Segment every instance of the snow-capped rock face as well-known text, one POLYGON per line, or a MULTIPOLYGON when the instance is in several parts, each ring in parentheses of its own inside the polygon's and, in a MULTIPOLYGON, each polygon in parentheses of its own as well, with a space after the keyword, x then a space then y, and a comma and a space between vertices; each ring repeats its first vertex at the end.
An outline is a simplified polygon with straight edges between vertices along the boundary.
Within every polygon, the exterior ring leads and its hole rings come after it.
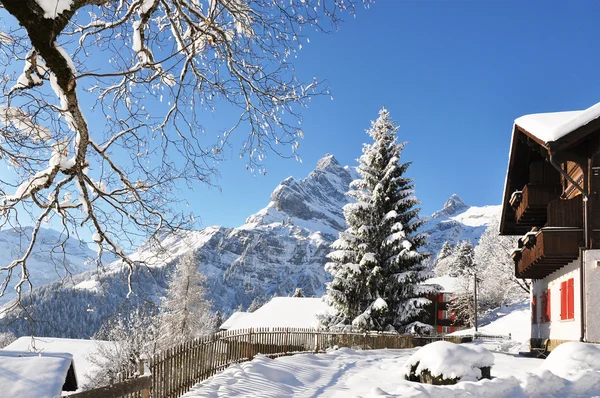
POLYGON ((445 241, 449 241, 453 245, 462 240, 468 240, 477 246, 479 239, 489 224, 495 219, 500 217, 501 209, 501 205, 479 207, 466 205, 458 195, 454 194, 446 201, 443 209, 435 212, 432 217, 427 219, 421 230, 429 235, 427 250, 435 256, 439 251, 445 241))
MULTIPOLYGON (((69 275, 77 274, 95 268, 96 253, 89 248, 86 244, 72 237, 68 238, 57 231, 50 229, 41 228, 38 233, 37 242, 28 261, 27 266, 31 281, 34 286, 40 286, 64 278, 69 275)), ((20 230, 10 229, 0 231, 0 266, 6 266, 21 256, 30 245, 32 227, 25 227, 20 230)), ((14 288, 19 279, 20 267, 14 271, 11 283, 7 289, 4 296, 0 298, 0 304, 6 303, 16 296, 14 288)), ((5 274, 0 272, 0 278, 4 279, 5 274)))
MULTIPOLYGON (((190 250, 195 252, 202 272, 207 276, 208 298, 213 301, 215 309, 228 314, 241 304, 246 308, 256 297, 285 296, 292 295, 296 288, 302 288, 306 297, 322 295, 330 276, 324 269, 329 246, 345 226, 342 208, 350 200, 346 195, 351 181, 358 177, 353 169, 341 166, 331 154, 318 161, 316 169, 303 179, 288 178, 275 188, 267 207, 248 217, 246 224, 234 229, 216 226, 165 238, 162 243, 165 253, 161 254, 144 245, 131 255, 133 260, 152 260, 150 271, 140 270, 139 291, 160 295, 168 277, 167 267, 177 263, 180 257, 190 250)), ((55 319, 83 319, 84 327, 66 332, 44 331, 48 336, 89 337, 99 326, 123 301, 127 292, 122 268, 118 262, 106 267, 108 274, 98 275, 95 270, 76 275, 61 283, 54 283, 40 289, 39 297, 43 302, 38 308, 46 316, 55 319), (80 292, 73 297, 73 290, 80 292)), ((499 216, 500 206, 468 207, 458 196, 453 195, 442 209, 427 219, 422 231, 431 234, 427 250, 436 255, 445 240, 453 243, 466 238, 476 243, 490 221, 499 216)), ((73 258, 70 263, 74 273, 78 272, 74 266, 84 264, 75 260, 94 253, 73 243, 73 258)), ((8 246, 13 247, 17 244, 13 242, 8 246)))
POLYGON ((463 211, 467 210, 469 207, 464 202, 457 194, 453 194, 446 202, 441 210, 435 212, 432 216, 432 218, 439 218, 452 216, 463 211))
POLYGON ((299 181, 290 176, 276 187, 270 198, 270 203, 263 209, 246 220, 247 224, 253 224, 257 226, 286 222, 314 231, 319 231, 325 234, 335 235, 345 228, 345 222, 341 207, 348 202, 348 198, 345 194, 353 178, 348 169, 340 165, 333 155, 327 155, 318 161, 316 168, 308 177, 299 181))
POLYGON ((237 228, 211 227, 210 239, 200 239, 196 235, 206 234, 206 230, 191 233, 185 240, 200 243, 187 246, 196 251, 203 271, 209 279, 208 284, 211 290, 209 295, 218 310, 229 312, 241 304, 246 308, 256 296, 289 295, 301 287, 306 297, 322 296, 328 276, 324 269, 329 246, 345 226, 342 207, 350 200, 345 194, 353 177, 348 169, 340 165, 333 155, 327 155, 318 161, 316 169, 303 179, 299 180, 289 177, 276 187, 267 206, 258 212, 248 217, 245 224, 237 228))

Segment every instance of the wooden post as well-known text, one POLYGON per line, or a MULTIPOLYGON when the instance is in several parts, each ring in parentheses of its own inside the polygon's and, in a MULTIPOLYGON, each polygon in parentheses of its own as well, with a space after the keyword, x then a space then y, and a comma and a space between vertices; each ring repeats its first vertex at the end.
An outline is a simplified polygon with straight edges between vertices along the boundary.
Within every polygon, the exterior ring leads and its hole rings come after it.
POLYGON ((249 347, 249 360, 252 360, 254 357, 253 335, 253 328, 250 328, 249 331, 248 335, 249 347))
MULTIPOLYGON (((143 376, 145 372, 145 368, 144 359, 140 359, 138 366, 139 375, 142 376, 143 376)), ((141 398, 150 398, 150 388, 146 388, 142 390, 141 398)))

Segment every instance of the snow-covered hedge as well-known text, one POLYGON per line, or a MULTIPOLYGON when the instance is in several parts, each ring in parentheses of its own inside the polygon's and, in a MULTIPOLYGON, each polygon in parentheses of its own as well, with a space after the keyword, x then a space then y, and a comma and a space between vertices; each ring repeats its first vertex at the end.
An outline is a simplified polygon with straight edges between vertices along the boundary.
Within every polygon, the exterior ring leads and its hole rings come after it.
POLYGON ((551 351, 550 355, 546 358, 540 368, 548 370, 556 375, 564 378, 575 375, 581 371, 587 370, 600 371, 600 345, 587 343, 575 342, 568 342, 560 345, 551 351))
POLYGON ((446 384, 454 384, 459 381, 476 381, 482 378, 490 378, 491 368, 494 363, 494 357, 487 349, 477 346, 466 346, 444 341, 439 341, 427 345, 421 348, 411 356, 405 365, 405 379, 439 385, 446 384))

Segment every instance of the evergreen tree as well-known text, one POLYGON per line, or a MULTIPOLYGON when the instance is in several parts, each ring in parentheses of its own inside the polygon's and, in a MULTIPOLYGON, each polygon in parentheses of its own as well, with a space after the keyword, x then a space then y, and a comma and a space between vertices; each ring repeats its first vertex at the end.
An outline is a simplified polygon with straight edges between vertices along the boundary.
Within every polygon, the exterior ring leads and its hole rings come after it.
POLYGON ((352 182, 349 194, 356 201, 344 206, 344 214, 348 227, 331 246, 333 250, 327 257, 331 260, 324 268, 333 275, 333 281, 327 284, 326 301, 334 310, 333 314, 321 318, 326 327, 338 327, 349 324, 362 329, 409 331, 425 312, 423 307, 430 302, 424 297, 433 289, 420 284, 427 276, 422 263, 428 255, 417 250, 425 244, 425 235, 416 233, 423 222, 418 219, 419 210, 416 206, 419 202, 414 195, 412 179, 404 177, 410 163, 401 163, 400 159, 405 143, 398 143, 396 135, 399 128, 390 120, 389 112, 382 108, 378 118, 367 132, 373 139, 374 143, 364 145, 357 170, 361 178, 352 182))
POLYGON ((162 304, 161 341, 162 346, 171 346, 212 332, 215 327, 214 315, 211 311, 211 303, 205 299, 205 290, 203 285, 207 279, 200 271, 194 253, 190 250, 181 260, 177 266, 175 274, 169 283, 166 297, 162 304))
POLYGON ((443 276, 448 275, 451 271, 452 263, 454 254, 454 250, 449 241, 445 241, 440 250, 435 260, 434 265, 435 274, 439 276, 443 276))

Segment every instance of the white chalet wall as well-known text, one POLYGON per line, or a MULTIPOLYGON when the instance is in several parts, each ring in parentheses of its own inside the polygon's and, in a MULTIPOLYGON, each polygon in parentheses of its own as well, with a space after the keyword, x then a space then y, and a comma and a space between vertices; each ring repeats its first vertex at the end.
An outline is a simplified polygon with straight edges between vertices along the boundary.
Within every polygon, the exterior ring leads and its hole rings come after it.
POLYGON ((587 250, 585 253, 586 266, 585 287, 586 328, 585 333, 586 341, 597 343, 600 343, 600 267, 596 267, 596 260, 600 261, 600 250, 587 250))
POLYGON ((537 280, 533 282, 532 295, 537 295, 537 315, 538 323, 532 325, 532 338, 564 340, 569 340, 578 341, 580 337, 580 319, 581 315, 580 296, 580 279, 579 268, 580 260, 577 259, 558 270, 541 280, 537 280), (560 288, 561 282, 569 279, 574 277, 574 319, 570 320, 560 320, 561 307, 561 295, 560 288), (545 289, 550 289, 551 293, 551 322, 544 323, 540 323, 540 317, 542 309, 541 294, 545 289))

